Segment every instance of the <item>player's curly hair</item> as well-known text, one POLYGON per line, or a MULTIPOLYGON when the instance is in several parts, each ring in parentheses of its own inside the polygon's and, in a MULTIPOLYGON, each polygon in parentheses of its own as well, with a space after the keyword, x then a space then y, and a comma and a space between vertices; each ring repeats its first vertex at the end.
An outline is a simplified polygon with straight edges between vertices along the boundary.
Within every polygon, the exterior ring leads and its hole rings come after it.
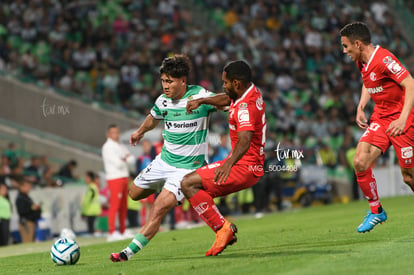
POLYGON ((340 31, 340 35, 346 37, 352 42, 356 41, 354 40, 359 40, 365 44, 370 44, 371 42, 371 36, 370 31, 366 24, 365 23, 356 21, 348 24, 341 29, 340 31))
POLYGON ((187 77, 188 77, 189 73, 191 69, 191 64, 190 60, 186 55, 178 54, 171 57, 168 57, 164 59, 160 67, 159 72, 161 74, 165 74, 170 76, 174 78, 187 77))
POLYGON ((224 67, 223 71, 226 72, 226 76, 229 80, 233 80, 235 79, 240 81, 246 84, 250 83, 252 80, 252 74, 250 66, 244 61, 240 60, 236 60, 238 61, 233 61, 229 63, 224 67))

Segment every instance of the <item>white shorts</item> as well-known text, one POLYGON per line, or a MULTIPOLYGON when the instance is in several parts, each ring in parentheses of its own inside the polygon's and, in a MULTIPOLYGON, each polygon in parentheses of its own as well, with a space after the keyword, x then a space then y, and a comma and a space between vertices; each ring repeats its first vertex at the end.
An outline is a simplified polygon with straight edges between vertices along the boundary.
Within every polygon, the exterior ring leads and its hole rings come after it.
POLYGON ((147 167, 142 170, 134 180, 134 184, 138 187, 145 189, 151 189, 159 191, 164 188, 174 194, 178 202, 179 202, 185 197, 181 190, 181 181, 184 176, 194 171, 196 169, 187 169, 174 167, 168 164, 162 160, 159 154, 147 167))

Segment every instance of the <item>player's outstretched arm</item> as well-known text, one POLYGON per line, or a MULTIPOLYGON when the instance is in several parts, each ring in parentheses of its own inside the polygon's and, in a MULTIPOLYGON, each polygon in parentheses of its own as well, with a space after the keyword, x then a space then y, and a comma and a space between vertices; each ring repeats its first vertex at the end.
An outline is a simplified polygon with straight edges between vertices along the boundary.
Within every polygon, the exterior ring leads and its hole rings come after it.
POLYGON ((234 147, 232 151, 231 156, 224 162, 222 166, 218 167, 215 171, 214 182, 219 185, 225 182, 230 173, 231 167, 239 161, 248 150, 250 146, 254 131, 239 131, 238 134, 238 141, 234 147))
POLYGON ((229 106, 231 102, 229 97, 225 94, 224 93, 220 93, 212 96, 188 101, 186 108, 188 113, 189 113, 193 110, 197 109, 200 105, 205 104, 212 105, 216 107, 217 109, 221 109, 224 107, 229 106))
POLYGON ((370 99, 370 96, 366 87, 363 84, 361 92, 361 96, 360 101, 357 107, 356 120, 356 122, 359 127, 364 129, 368 127, 368 121, 365 115, 364 110, 365 106, 366 106, 370 99))
POLYGON ((398 119, 391 122, 386 132, 391 134, 389 135, 394 136, 395 136, 403 134, 406 124, 406 122, 410 113, 414 106, 414 80, 411 75, 408 75, 405 79, 401 81, 400 85, 405 88, 405 96, 403 108, 400 115, 398 119))
POLYGON ((138 129, 138 130, 131 134, 130 141, 130 145, 132 146, 136 146, 136 144, 138 144, 143 137, 145 133, 153 129, 158 125, 159 121, 160 120, 156 120, 151 114, 148 114, 146 118, 142 124, 138 129))

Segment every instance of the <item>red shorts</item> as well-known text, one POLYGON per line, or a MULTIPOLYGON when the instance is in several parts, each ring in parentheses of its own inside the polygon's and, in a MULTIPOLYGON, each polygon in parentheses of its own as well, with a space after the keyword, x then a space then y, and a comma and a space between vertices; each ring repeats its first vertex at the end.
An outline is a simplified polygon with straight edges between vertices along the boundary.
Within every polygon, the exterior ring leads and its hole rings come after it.
POLYGON ((414 167, 414 158, 413 154, 414 138, 414 125, 409 127, 404 133, 403 135, 392 137, 387 133, 385 132, 388 127, 378 122, 372 122, 362 136, 359 142, 366 142, 377 147, 381 149, 383 154, 392 144, 399 161, 399 165, 403 168, 410 168, 414 167))
POLYGON ((237 164, 232 167, 229 175, 226 181, 220 185, 214 184, 215 169, 223 164, 224 160, 218 161, 202 167, 196 170, 197 174, 202 178, 202 184, 205 191, 214 198, 215 197, 219 197, 245 189, 246 189, 254 185, 259 180, 260 176, 254 174, 258 174, 248 169, 250 165, 244 164, 237 164))

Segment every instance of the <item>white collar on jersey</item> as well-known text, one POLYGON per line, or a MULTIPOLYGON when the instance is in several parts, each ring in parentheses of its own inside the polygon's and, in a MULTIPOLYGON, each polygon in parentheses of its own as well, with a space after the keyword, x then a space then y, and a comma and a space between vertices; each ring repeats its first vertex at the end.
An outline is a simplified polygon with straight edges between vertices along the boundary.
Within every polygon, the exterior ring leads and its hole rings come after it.
POLYGON ((253 89, 254 85, 255 84, 251 84, 251 86, 245 91, 241 97, 234 102, 234 104, 236 104, 240 101, 244 99, 249 92, 253 89))
POLYGON ((369 65, 373 59, 376 53, 379 48, 379 46, 378 44, 375 48, 375 49, 366 65, 364 68, 365 72, 366 70, 367 72, 369 65))

